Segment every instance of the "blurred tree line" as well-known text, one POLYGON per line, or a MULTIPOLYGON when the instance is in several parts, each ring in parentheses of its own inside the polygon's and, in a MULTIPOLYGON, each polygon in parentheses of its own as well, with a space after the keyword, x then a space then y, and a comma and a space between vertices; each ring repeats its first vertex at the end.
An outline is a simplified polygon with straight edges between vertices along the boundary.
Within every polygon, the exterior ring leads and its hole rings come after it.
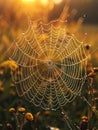
MULTIPOLYGON (((98 24, 98 12, 97 14, 98 10, 98 0, 71 0, 70 3, 70 10, 73 9, 75 9, 77 12, 76 17, 75 15, 76 20, 80 17, 85 17, 84 23, 89 24, 98 24)), ((62 11, 62 10, 64 6, 64 2, 65 4, 66 0, 62 0, 64 1, 59 5, 56 5, 52 11, 51 12, 49 17, 51 18, 49 19, 54 19, 54 15, 57 19, 58 17, 62 11)))

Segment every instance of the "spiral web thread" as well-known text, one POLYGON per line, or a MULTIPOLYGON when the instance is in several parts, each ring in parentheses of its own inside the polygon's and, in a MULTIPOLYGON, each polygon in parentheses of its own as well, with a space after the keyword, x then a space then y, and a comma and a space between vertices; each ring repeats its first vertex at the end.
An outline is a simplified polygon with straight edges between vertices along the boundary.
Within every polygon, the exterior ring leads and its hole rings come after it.
POLYGON ((18 94, 21 96, 26 97, 24 98, 35 105, 47 110, 48 109, 53 109, 55 110, 62 106, 66 105, 67 103, 72 102, 75 98, 76 96, 81 94, 81 90, 87 76, 86 73, 86 65, 87 57, 85 53, 84 47, 82 42, 78 41, 74 35, 71 35, 66 33, 66 29, 65 22, 61 21, 55 21, 51 22, 48 24, 44 24, 43 22, 39 21, 33 22, 35 21, 31 22, 30 23, 27 31, 21 34, 14 42, 9 50, 9 52, 10 60, 14 60, 19 67, 18 68, 15 72, 12 72, 14 82, 15 82, 18 94))

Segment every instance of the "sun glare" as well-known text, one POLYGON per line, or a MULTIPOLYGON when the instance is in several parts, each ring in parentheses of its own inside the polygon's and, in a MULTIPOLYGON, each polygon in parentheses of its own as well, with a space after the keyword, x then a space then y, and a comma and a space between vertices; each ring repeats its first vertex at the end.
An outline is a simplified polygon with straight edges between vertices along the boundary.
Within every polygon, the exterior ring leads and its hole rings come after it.
POLYGON ((36 0, 21 0, 24 2, 34 2, 36 0))
POLYGON ((62 2, 62 0, 53 0, 55 4, 58 4, 62 2))
POLYGON ((47 5, 49 1, 47 0, 41 0, 41 2, 43 5, 47 5))

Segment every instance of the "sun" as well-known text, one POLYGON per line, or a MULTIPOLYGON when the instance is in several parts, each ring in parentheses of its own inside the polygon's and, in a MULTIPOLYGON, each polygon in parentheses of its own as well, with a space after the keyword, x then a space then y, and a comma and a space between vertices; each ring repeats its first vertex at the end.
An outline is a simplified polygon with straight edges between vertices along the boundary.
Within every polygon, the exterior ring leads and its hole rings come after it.
POLYGON ((21 0, 24 2, 34 2, 36 0, 21 0))

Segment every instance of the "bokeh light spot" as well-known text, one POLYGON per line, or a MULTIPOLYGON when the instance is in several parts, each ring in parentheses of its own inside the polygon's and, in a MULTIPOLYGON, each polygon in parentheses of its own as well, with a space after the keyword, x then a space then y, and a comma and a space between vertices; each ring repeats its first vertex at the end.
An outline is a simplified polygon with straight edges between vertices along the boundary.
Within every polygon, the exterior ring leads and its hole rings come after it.
POLYGON ((46 6, 49 2, 48 0, 41 0, 41 3, 46 6))
POLYGON ((62 2, 62 0, 53 0, 55 4, 58 4, 62 2))
POLYGON ((21 0, 24 2, 34 2, 36 0, 21 0))

